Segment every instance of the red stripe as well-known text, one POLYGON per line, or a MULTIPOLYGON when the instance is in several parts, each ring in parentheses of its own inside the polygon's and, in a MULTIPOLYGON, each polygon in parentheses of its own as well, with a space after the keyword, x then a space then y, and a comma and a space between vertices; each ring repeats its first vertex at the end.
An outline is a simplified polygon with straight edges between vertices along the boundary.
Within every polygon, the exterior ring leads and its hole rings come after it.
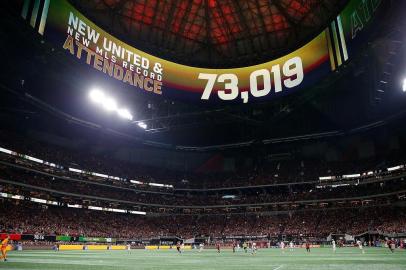
POLYGON ((5 238, 9 235, 10 236, 10 240, 21 240, 21 234, 11 234, 1 233, 0 236, 0 240, 2 240, 7 239, 5 238))

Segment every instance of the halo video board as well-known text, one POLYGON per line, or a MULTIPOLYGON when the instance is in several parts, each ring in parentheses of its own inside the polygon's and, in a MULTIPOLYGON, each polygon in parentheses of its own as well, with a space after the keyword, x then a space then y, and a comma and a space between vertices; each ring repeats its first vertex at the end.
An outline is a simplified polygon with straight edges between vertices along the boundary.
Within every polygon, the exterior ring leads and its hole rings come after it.
POLYGON ((72 56, 109 77, 120 81, 133 87, 135 91, 140 91, 145 93, 196 102, 210 102, 245 103, 266 100, 295 92, 315 84, 349 60, 366 43, 367 37, 365 28, 370 28, 370 24, 373 20, 383 1, 379 0, 351 0, 345 8, 325 30, 305 45, 280 58, 264 63, 256 65, 229 69, 215 69, 195 67, 179 64, 159 58, 144 52, 125 43, 103 30, 87 18, 66 0, 32 0, 36 2, 45 2, 31 12, 26 8, 31 0, 26 0, 23 9, 22 14, 46 39, 65 51, 72 56))

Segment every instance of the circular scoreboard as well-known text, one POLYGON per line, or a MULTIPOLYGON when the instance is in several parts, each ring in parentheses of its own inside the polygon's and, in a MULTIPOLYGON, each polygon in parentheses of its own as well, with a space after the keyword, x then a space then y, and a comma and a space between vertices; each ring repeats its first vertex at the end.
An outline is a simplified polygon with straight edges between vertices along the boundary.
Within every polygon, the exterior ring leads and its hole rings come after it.
POLYGON ((79 61, 114 79, 133 87, 135 91, 193 102, 208 103, 208 102, 245 103, 268 100, 279 96, 286 95, 315 84, 330 73, 336 70, 353 56, 366 44, 368 34, 377 12, 382 8, 383 0, 351 0, 344 9, 331 23, 328 27, 308 43, 284 56, 262 64, 226 69, 217 69, 203 68, 184 65, 165 60, 146 53, 125 43, 106 32, 88 19, 66 0, 45 0, 42 12, 35 19, 41 22, 33 24, 45 38, 79 61))

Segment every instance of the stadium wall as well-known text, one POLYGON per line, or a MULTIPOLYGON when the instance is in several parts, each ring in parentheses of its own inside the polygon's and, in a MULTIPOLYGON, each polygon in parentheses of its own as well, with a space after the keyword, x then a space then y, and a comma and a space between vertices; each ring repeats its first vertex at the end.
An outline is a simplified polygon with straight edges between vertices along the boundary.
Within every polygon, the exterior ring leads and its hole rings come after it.
POLYGON ((125 250, 126 248, 126 246, 122 245, 110 245, 112 246, 106 245, 60 245, 59 248, 59 250, 125 250))
MULTIPOLYGON (((154 245, 148 245, 144 247, 146 248, 144 249, 149 250, 165 250, 174 249, 175 247, 176 246, 160 245, 162 246, 154 245)), ((189 250, 193 248, 189 245, 186 245, 182 248, 185 250, 189 250)))

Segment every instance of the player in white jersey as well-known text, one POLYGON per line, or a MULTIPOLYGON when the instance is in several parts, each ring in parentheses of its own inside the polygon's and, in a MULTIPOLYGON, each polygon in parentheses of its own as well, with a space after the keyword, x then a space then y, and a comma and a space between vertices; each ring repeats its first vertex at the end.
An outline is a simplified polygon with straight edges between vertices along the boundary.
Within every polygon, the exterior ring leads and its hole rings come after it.
POLYGON ((336 243, 334 239, 332 241, 332 246, 334 254, 336 251, 336 243))
POLYGON ((362 252, 363 255, 365 252, 363 248, 363 245, 361 241, 360 240, 356 240, 358 241, 356 242, 359 248, 362 252))
POLYGON ((127 253, 131 253, 131 245, 129 242, 126 246, 127 253))
POLYGON ((205 244, 201 243, 199 245, 199 252, 202 252, 204 247, 204 245, 205 244))
POLYGON ((282 241, 281 240, 280 247, 282 251, 283 254, 285 251, 285 243, 282 241))
POLYGON ((252 242, 251 247, 251 253, 252 255, 256 254, 257 250, 256 243, 254 242, 252 242))
POLYGON ((289 246, 290 251, 294 251, 294 245, 293 241, 290 241, 289 246))

